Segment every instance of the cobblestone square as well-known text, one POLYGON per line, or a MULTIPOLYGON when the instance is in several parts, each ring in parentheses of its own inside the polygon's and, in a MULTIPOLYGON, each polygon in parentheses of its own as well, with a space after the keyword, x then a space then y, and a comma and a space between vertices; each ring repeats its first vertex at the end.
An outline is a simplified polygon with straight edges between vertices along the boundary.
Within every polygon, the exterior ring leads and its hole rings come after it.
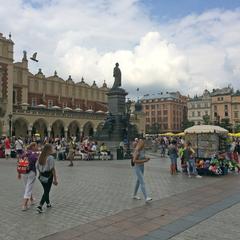
MULTIPOLYGON (((51 195, 53 206, 52 210, 47 210, 42 214, 37 214, 34 206, 26 212, 21 212, 21 205, 23 190, 23 183, 16 178, 16 159, 7 160, 1 158, 0 163, 1 167, 0 182, 1 195, 0 196, 1 203, 0 240, 26 239, 33 240, 86 223, 112 215, 126 209, 131 209, 136 207, 145 205, 143 200, 139 201, 131 199, 135 177, 132 169, 128 160, 116 161, 76 161, 74 168, 67 167, 68 162, 56 162, 57 171, 59 176, 59 186, 53 188, 51 195)), ((168 172, 169 162, 167 158, 160 159, 155 155, 149 154, 152 159, 146 166, 145 171, 145 177, 147 189, 155 201, 176 194, 215 182, 220 181, 220 178, 205 177, 201 179, 189 179, 181 174, 172 177, 168 172)), ((37 199, 39 199, 42 192, 40 184, 37 180, 35 185, 34 192, 37 199)))

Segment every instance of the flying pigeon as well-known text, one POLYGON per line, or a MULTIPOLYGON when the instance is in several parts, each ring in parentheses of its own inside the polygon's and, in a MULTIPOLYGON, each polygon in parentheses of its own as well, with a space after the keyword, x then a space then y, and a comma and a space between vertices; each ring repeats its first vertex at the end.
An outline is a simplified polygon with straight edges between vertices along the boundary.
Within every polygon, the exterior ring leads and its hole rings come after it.
POLYGON ((37 54, 37 53, 36 51, 30 59, 36 62, 38 62, 37 58, 36 60, 37 54))

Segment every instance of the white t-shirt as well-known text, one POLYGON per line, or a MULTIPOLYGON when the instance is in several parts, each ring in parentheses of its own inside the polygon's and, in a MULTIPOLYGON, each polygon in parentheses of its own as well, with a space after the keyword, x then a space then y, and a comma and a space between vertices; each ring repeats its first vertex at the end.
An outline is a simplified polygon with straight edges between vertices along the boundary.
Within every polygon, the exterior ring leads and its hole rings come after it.
POLYGON ((21 139, 17 139, 15 142, 16 151, 17 150, 22 150, 23 148, 23 141, 21 139))
POLYGON ((42 173, 44 172, 48 172, 52 170, 55 166, 55 161, 53 156, 52 155, 48 156, 48 157, 45 165, 39 165, 38 161, 37 164, 37 169, 40 170, 38 171, 42 173))

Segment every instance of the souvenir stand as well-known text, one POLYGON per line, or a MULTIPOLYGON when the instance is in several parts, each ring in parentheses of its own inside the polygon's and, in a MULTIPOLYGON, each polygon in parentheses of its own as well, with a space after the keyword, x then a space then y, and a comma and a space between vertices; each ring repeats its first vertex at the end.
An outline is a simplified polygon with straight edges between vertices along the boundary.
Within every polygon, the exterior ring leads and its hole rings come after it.
POLYGON ((228 130, 225 129, 218 126, 208 125, 199 125, 188 128, 184 131, 185 135, 185 142, 191 141, 192 147, 195 151, 196 163, 197 169, 199 174, 206 175, 223 175, 227 174, 230 163, 230 161, 226 159, 227 144, 228 130))

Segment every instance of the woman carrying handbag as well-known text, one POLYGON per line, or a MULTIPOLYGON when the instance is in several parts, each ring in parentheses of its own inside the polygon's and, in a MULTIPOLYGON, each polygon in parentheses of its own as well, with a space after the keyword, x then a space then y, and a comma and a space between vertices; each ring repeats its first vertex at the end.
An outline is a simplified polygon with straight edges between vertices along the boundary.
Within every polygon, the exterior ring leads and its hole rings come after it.
POLYGON ((144 148, 144 141, 145 140, 141 139, 137 142, 133 156, 133 164, 135 172, 137 179, 136 184, 134 190, 133 199, 141 200, 140 199, 140 197, 136 195, 140 186, 145 199, 145 202, 149 202, 152 201, 152 198, 148 196, 146 191, 144 179, 144 163, 149 161, 150 159, 151 158, 146 158, 144 148))
POLYGON ((49 199, 49 195, 51 188, 52 184, 57 185, 58 183, 56 174, 54 157, 52 155, 54 152, 53 148, 51 144, 46 144, 43 149, 37 163, 37 169, 39 173, 39 180, 42 185, 44 192, 41 199, 39 206, 37 207, 37 211, 40 213, 44 212, 42 208, 45 203, 47 204, 47 208, 51 208, 51 204, 49 199))

